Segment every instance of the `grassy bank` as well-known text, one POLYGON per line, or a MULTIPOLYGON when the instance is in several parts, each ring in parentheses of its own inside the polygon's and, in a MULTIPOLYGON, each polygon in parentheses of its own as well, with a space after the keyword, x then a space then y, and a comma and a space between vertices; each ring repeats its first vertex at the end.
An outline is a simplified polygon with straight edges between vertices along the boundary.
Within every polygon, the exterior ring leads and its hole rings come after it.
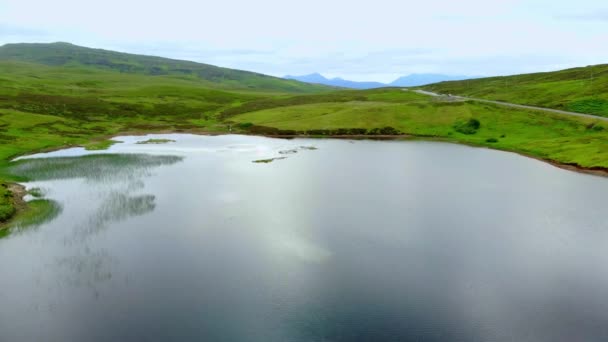
POLYGON ((530 110, 522 110, 472 102, 440 102, 426 96, 409 93, 401 95, 398 90, 383 90, 383 96, 390 101, 378 100, 309 104, 273 108, 238 115, 231 118, 232 121, 293 131, 297 134, 306 134, 317 129, 338 132, 342 129, 360 128, 365 129, 391 127, 404 134, 427 137, 440 138, 452 141, 518 152, 542 159, 589 168, 608 168, 608 127, 599 120, 566 116, 530 110), (480 125, 472 131, 461 128, 472 119, 478 120, 480 125), (392 100, 400 97, 399 101, 392 100))
MULTIPOLYGON (((542 159, 589 168, 608 168, 608 127, 597 120, 559 115, 535 111, 521 110, 471 102, 440 102, 433 98, 399 89, 382 89, 365 91, 341 91, 331 96, 326 95, 270 96, 264 99, 250 99, 239 105, 229 105, 202 120, 193 118, 182 120, 178 112, 173 119, 169 116, 146 116, 98 117, 93 121, 85 119, 27 112, 10 109, 0 109, 0 122, 4 130, 0 144, 1 165, 6 166, 10 158, 30 152, 59 147, 80 145, 92 148, 107 148, 112 142, 101 138, 126 132, 177 131, 213 132, 217 133, 236 132, 271 135, 277 132, 310 135, 338 135, 361 134, 369 136, 391 134, 405 134, 439 139, 518 152, 542 159), (478 120, 479 126, 469 127, 471 119, 478 120)), ((18 177, 0 171, 3 181, 16 181, 18 177)), ((11 196, 4 196, 0 207, 11 208, 11 196)))

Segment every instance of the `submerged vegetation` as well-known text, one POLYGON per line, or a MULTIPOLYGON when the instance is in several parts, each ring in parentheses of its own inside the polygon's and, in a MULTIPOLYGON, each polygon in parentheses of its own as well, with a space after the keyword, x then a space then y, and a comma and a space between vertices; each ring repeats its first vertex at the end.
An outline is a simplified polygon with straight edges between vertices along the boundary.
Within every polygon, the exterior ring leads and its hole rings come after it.
POLYGON ((169 139, 149 139, 144 141, 139 141, 135 144, 163 144, 173 142, 175 142, 175 140, 169 139))
POLYGON ((35 198, 40 198, 44 196, 45 192, 40 188, 37 187, 35 188, 28 189, 27 194, 35 198))
POLYGON ((279 160, 286 159, 286 157, 277 157, 273 158, 262 159, 251 161, 254 163, 270 163, 276 160, 279 160))
POLYGON ((277 153, 282 154, 286 155, 298 153, 301 150, 316 150, 319 148, 312 146, 299 146, 299 147, 292 149, 286 150, 282 150, 277 153))
MULTIPOLYGON (((25 162, 9 163, 10 159, 28 153, 72 146, 83 146, 88 149, 105 149, 115 142, 107 138, 119 134, 165 132, 184 132, 239 133, 278 136, 413 136, 444 140, 519 152, 536 157, 587 168, 608 168, 608 124, 592 118, 573 117, 539 111, 501 107, 491 104, 461 101, 436 101, 431 97, 398 88, 363 90, 343 90, 195 63, 78 47, 70 44, 17 44, 0 47, 0 180, 6 185, 0 189, 0 222, 5 220, 15 213, 14 197, 6 184, 34 176, 25 162)), ((437 91, 602 114, 608 90, 603 88, 603 66, 598 66, 593 91, 571 92, 577 81, 567 71, 542 78, 525 75, 510 80, 512 90, 507 92, 491 79, 441 83, 427 88, 437 91)), ((101 167, 100 171, 111 172, 118 161, 107 156, 108 160, 94 165, 83 159, 78 160, 79 167, 101 167)), ((146 143, 161 143, 160 139, 151 139, 146 143)), ((52 177, 52 169, 41 176, 52 177)), ((270 163, 274 158, 254 162, 270 163)), ((148 160, 152 163, 177 161, 148 160)), ((66 166, 77 161, 65 160, 66 166)), ((588 71, 583 67, 578 76, 588 71)))
POLYGON ((72 157, 42 158, 23 159, 12 163, 5 171, 13 175, 19 175, 25 179, 38 181, 45 180, 80 178, 91 181, 110 180, 115 180, 125 178, 129 178, 137 174, 147 172, 149 169, 161 166, 174 164, 182 161, 184 157, 176 156, 171 156, 140 154, 93 154, 84 156, 72 157))
MULTIPOLYGON (((182 161, 184 157, 141 154, 93 154, 74 157, 42 158, 23 159, 12 163, 4 171, 10 175, 18 175, 24 179, 36 181, 79 178, 89 182, 97 182, 102 181, 119 182, 127 180, 131 180, 135 177, 147 174, 150 169, 166 165, 170 165, 182 161)), ((14 215, 15 207, 22 207, 26 205, 31 210, 20 212, 9 225, 23 227, 35 225, 46 219, 50 219, 59 212, 60 208, 57 203, 43 198, 45 194, 44 190, 36 187, 26 190, 22 187, 13 185, 13 190, 20 193, 11 194, 7 186, 2 188, 6 190, 4 198, 5 209, 13 211, 6 216, 4 221, 14 215), (23 201, 24 195, 30 195, 36 199, 28 202, 23 201)), ((138 204, 138 198, 125 198, 125 205, 138 204)), ((3 224, 0 229, 8 227, 8 225, 3 224)))

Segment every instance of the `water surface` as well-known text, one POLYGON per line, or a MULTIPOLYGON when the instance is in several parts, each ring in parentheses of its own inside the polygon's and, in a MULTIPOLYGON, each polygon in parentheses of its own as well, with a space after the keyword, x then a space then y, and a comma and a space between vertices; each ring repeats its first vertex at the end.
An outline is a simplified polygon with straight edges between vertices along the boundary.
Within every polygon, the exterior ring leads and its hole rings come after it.
POLYGON ((508 153, 433 142, 318 140, 304 139, 286 140, 241 136, 152 135, 143 137, 124 137, 108 151, 87 152, 81 149, 58 151, 19 161, 12 170, 31 179, 25 186, 39 189, 62 208, 58 215, 36 226, 16 227, 0 243, 0 341, 114 341, 119 340, 294 341, 608 341, 608 220, 605 207, 608 179, 565 171, 535 160, 508 153), (135 144, 151 138, 165 138, 177 141, 160 145, 135 144), (266 164, 252 160, 286 157, 266 164))

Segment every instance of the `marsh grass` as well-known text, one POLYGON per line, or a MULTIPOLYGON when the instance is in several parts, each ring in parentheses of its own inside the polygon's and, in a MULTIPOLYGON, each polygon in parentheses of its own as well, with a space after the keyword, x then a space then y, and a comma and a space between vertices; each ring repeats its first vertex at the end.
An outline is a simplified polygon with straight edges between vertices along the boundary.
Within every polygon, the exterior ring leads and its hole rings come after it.
POLYGON ((41 198, 43 197, 45 193, 41 188, 36 187, 28 190, 27 193, 28 194, 35 198, 41 198))
POLYGON ((19 231, 23 229, 35 227, 52 220, 60 214, 62 210, 60 204, 55 201, 46 199, 36 199, 31 201, 27 202, 28 210, 18 213, 8 225, 9 226, 0 231, 0 237, 19 231))
POLYGON ((164 144, 168 143, 175 142, 175 140, 167 139, 149 139, 144 141, 139 141, 135 144, 164 144))
POLYGON ((86 150, 94 151, 99 150, 105 150, 109 148, 113 145, 118 143, 122 143, 121 141, 111 140, 101 140, 103 141, 98 141, 85 144, 84 146, 86 150))
POLYGON ((273 158, 262 159, 251 161, 254 163, 264 163, 262 164, 270 163, 274 161, 279 160, 286 159, 286 157, 277 157, 273 158))

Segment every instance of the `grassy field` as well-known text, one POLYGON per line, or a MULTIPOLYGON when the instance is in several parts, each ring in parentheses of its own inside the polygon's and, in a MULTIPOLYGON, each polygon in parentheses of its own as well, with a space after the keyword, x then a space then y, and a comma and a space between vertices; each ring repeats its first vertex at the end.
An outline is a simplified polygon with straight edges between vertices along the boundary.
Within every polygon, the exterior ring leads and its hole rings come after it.
POLYGON ((552 72, 528 74, 500 77, 495 77, 461 81, 443 82, 423 87, 424 89, 446 94, 463 95, 473 97, 565 110, 608 117, 608 64, 576 68, 552 72))
MULTIPOLYGON (((375 93, 384 92, 381 96, 374 94, 369 97, 376 100, 331 103, 305 104, 267 109, 238 115, 230 119, 236 122, 273 127, 283 130, 294 130, 299 134, 316 129, 335 130, 349 128, 380 128, 390 126, 405 134, 446 139, 452 141, 524 153, 536 157, 591 168, 595 167, 608 168, 608 126, 599 120, 565 116, 537 111, 520 110, 487 104, 471 102, 441 102, 426 96, 408 92, 405 97, 402 90, 374 90, 375 93), (457 128, 459 123, 466 123, 470 118, 480 121, 480 128, 472 134, 461 133, 457 128), (378 100, 379 97, 389 99, 389 101, 378 100), (403 99, 397 102, 395 98, 403 99)), ((357 94, 366 94, 364 90, 357 94)))
MULTIPOLYGON (((0 46, 0 184, 24 180, 20 175, 9 174, 7 166, 13 157, 37 151, 72 146, 84 146, 90 149, 104 149, 114 143, 107 138, 117 134, 155 132, 239 132, 252 134, 361 135, 387 135, 406 134, 519 152, 532 156, 585 167, 608 168, 608 125, 597 120, 515 109, 471 102, 449 102, 396 88, 365 90, 338 90, 220 68, 235 78, 235 82, 213 76, 216 67, 153 57, 128 55, 51 43, 47 52, 38 45, 5 48, 0 46), (181 63, 186 63, 192 72, 176 70, 184 67, 181 63), (113 65, 123 63, 133 67, 113 65), (237 77, 247 78, 242 83, 237 77)), ((2 187, 0 193, 0 222, 15 211, 9 189, 2 187)), ((39 212, 44 212, 42 202, 35 202, 39 212)))

